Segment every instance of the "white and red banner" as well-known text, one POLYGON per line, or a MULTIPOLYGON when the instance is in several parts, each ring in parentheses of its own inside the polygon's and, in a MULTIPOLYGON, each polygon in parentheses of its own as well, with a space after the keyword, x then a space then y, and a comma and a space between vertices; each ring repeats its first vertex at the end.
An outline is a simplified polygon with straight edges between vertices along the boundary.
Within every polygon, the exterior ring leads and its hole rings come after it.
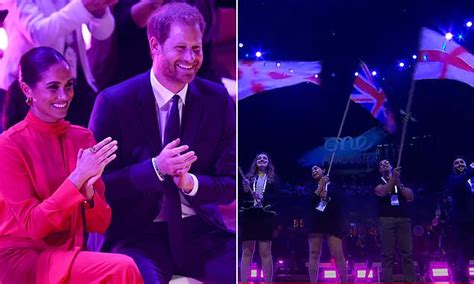
POLYGON ((453 40, 448 40, 442 35, 434 31, 427 28, 423 28, 421 34, 421 40, 418 54, 418 58, 413 80, 434 79, 448 79, 460 81, 468 84, 474 88, 474 55, 470 53, 464 48, 453 40))
POLYGON ((298 84, 304 82, 309 82, 318 85, 320 84, 321 63, 319 61, 313 62, 306 62, 284 61, 279 62, 275 61, 239 61, 238 88, 238 99, 241 100, 254 94, 274 89, 298 84))

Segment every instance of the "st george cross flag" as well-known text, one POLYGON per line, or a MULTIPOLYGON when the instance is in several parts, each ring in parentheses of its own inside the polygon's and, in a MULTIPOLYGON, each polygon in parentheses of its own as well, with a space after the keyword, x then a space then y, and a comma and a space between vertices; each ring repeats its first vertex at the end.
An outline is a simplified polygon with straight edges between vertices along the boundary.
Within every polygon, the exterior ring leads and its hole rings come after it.
POLYGON ((238 99, 241 100, 254 94, 274 89, 298 84, 304 82, 308 82, 320 85, 320 80, 319 75, 321 71, 321 66, 320 62, 306 62, 284 61, 279 62, 275 61, 239 61, 238 88, 238 99))
POLYGON ((353 87, 353 91, 351 95, 351 100, 354 102, 359 104, 372 114, 371 115, 379 121, 389 133, 393 134, 396 129, 395 121, 393 115, 386 106, 386 96, 371 74, 369 69, 365 63, 361 62, 360 70, 354 81, 353 87))
POLYGON ((474 88, 474 56, 453 40, 448 40, 442 35, 434 31, 427 28, 422 28, 420 47, 418 53, 417 63, 414 75, 414 80, 431 79, 448 79, 460 81, 468 84, 474 88))

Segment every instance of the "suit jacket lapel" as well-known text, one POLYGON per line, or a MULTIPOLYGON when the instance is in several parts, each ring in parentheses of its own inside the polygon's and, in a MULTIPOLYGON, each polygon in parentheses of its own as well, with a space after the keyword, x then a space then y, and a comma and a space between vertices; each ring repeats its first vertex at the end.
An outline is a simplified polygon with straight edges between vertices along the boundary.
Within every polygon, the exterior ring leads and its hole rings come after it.
POLYGON ((192 81, 189 85, 188 92, 186 96, 186 101, 185 103, 182 117, 181 130, 182 143, 180 144, 192 145, 199 130, 200 121, 203 114, 201 109, 202 103, 202 98, 200 93, 195 84, 192 81))
POLYGON ((138 94, 139 98, 139 103, 137 111, 141 119, 142 125, 143 130, 138 131, 147 137, 148 141, 153 152, 153 155, 157 155, 161 151, 162 147, 161 137, 158 124, 158 120, 156 108, 156 104, 150 80, 150 71, 140 78, 139 85, 139 90, 138 94))

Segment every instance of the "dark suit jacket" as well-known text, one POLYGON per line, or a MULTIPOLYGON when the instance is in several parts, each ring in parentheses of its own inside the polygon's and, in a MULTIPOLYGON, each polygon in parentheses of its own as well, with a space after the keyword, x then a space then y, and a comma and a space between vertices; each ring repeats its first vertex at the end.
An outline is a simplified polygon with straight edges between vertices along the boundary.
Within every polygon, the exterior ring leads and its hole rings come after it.
MULTIPOLYGON (((112 223, 106 235, 106 250, 123 241, 137 236, 155 219, 161 208, 162 198, 165 187, 176 187, 169 177, 163 182, 158 179, 152 165, 151 158, 158 155, 162 148, 154 97, 150 81, 150 71, 144 73, 103 91, 97 98, 91 118, 89 127, 98 141, 110 136, 118 141, 117 157, 106 169, 103 175, 103 179, 106 185, 106 197, 112 208, 112 223)), ((230 203, 235 200, 235 168, 236 162, 235 145, 236 141, 235 112, 235 105, 222 86, 196 77, 189 85, 182 116, 181 131, 181 141, 197 154, 198 159, 192 166, 189 172, 195 174, 199 182, 199 189, 195 196, 186 198, 191 206, 206 222, 224 230, 226 229, 216 205, 230 203)))
MULTIPOLYGON (((280 197, 280 193, 279 190, 280 186, 280 182, 279 178, 275 175, 273 183, 266 183, 266 188, 264 194, 263 202, 263 206, 271 205, 272 209, 270 210, 274 210, 278 205, 280 197)), ((239 193, 239 200, 240 204, 239 208, 242 207, 246 208, 254 206, 253 205, 254 200, 251 192, 245 192, 242 186, 242 189, 239 193)), ((250 182, 251 186, 253 185, 254 179, 252 178, 250 182)))
POLYGON ((474 170, 468 166, 462 173, 451 173, 448 178, 447 188, 449 196, 451 196, 452 200, 452 206, 450 219, 454 222, 459 225, 465 225, 463 226, 474 228, 474 195, 471 191, 471 187, 468 183, 469 179, 474 177, 474 170))

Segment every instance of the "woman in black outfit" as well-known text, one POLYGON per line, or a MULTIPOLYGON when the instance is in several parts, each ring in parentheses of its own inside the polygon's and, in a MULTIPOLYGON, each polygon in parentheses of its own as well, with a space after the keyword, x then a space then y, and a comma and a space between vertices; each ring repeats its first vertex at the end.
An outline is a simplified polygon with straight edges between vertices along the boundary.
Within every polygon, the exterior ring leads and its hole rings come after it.
POLYGON ((259 153, 253 161, 249 171, 243 179, 243 188, 245 193, 242 197, 249 206, 240 209, 242 251, 241 268, 241 280, 243 283, 248 282, 248 278, 250 274, 250 268, 255 248, 256 241, 258 242, 259 252, 261 259, 265 282, 271 282, 273 274, 273 263, 271 249, 272 240, 273 222, 276 213, 271 210, 269 206, 274 201, 273 198, 277 187, 276 178, 273 165, 269 156, 267 153, 259 153))
POLYGON ((340 193, 332 186, 327 187, 329 184, 329 177, 324 175, 324 171, 320 167, 316 165, 312 167, 312 175, 317 183, 311 209, 311 217, 309 225, 309 233, 308 237, 309 249, 309 267, 310 281, 313 283, 317 282, 318 278, 319 262, 323 238, 326 237, 332 255, 335 259, 338 276, 341 282, 347 282, 347 275, 342 245, 342 228, 343 226, 341 200, 340 193), (324 209, 319 206, 322 200, 326 205, 324 209))

